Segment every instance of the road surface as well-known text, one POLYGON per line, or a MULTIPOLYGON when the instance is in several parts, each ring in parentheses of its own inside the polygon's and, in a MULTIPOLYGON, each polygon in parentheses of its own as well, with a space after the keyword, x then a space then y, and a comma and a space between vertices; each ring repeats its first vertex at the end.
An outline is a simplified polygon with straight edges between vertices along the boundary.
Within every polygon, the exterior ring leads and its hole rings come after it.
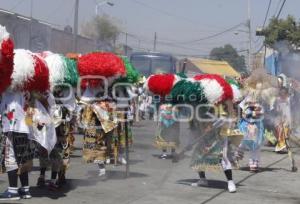
MULTIPOLYGON (((290 172, 290 162, 287 155, 279 155, 274 153, 272 148, 264 148, 262 154, 262 172, 256 174, 250 173, 244 169, 234 171, 234 179, 238 187, 237 193, 231 194, 227 192, 227 185, 223 173, 208 173, 209 187, 192 187, 186 184, 196 181, 198 175, 189 168, 190 156, 190 152, 178 163, 172 163, 171 160, 161 160, 157 158, 160 152, 153 147, 153 138, 155 127, 154 122, 147 121, 143 121, 134 125, 133 130, 135 138, 134 151, 130 153, 130 177, 125 179, 125 166, 109 166, 107 169, 107 179, 104 180, 98 177, 98 173, 96 165, 83 163, 80 149, 82 141, 81 136, 77 136, 76 141, 76 150, 71 159, 71 166, 67 174, 68 180, 68 185, 63 189, 56 192, 51 192, 46 189, 40 189, 35 186, 39 173, 36 160, 34 169, 30 175, 31 192, 34 198, 30 200, 22 200, 17 203, 34 204, 46 204, 50 203, 73 204, 87 204, 91 203, 104 204, 198 204, 202 203, 243 204, 261 203, 268 204, 280 204, 284 203, 291 204, 300 204, 300 172, 294 173, 290 172)), ((6 175, 0 175, 0 190, 5 190, 7 186, 7 180, 6 175)), ((188 133, 188 128, 184 125, 181 129, 182 144, 184 144, 188 133)), ((296 158, 298 165, 300 164, 300 155, 297 153, 296 158)), ((242 164, 246 166, 247 160, 245 159, 242 164)))

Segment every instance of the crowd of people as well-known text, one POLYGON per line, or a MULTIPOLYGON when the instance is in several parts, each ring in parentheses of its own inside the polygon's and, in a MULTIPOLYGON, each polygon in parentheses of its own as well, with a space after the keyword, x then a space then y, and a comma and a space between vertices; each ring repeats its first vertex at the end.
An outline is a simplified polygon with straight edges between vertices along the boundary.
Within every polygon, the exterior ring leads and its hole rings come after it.
MULTIPOLYGON (((228 188, 229 192, 236 192, 236 187, 233 180, 232 172, 232 168, 240 169, 240 162, 244 157, 244 152, 249 152, 249 161, 248 165, 249 171, 255 173, 260 171, 261 163, 261 147, 265 145, 274 147, 274 152, 282 154, 288 153, 292 162, 290 171, 294 172, 298 170, 295 162, 290 144, 291 140, 291 135, 297 133, 297 120, 296 115, 291 113, 293 105, 297 99, 298 83, 295 79, 290 79, 283 74, 276 76, 272 76, 266 73, 263 69, 252 71, 251 75, 245 76, 238 79, 227 79, 227 83, 231 84, 231 89, 225 86, 225 82, 216 75, 209 75, 205 74, 196 76, 192 79, 188 78, 182 78, 169 84, 169 89, 160 84, 159 87, 155 87, 156 81, 162 80, 160 76, 151 76, 148 80, 148 92, 159 95, 161 100, 156 105, 158 107, 158 122, 155 143, 156 147, 162 150, 161 159, 167 159, 166 149, 170 149, 172 154, 173 161, 178 161, 178 157, 183 151, 176 153, 179 149, 179 124, 182 118, 189 120, 191 130, 183 132, 184 136, 192 138, 184 151, 193 149, 191 164, 191 168, 197 172, 200 178, 198 182, 190 184, 193 186, 207 186, 205 171, 215 171, 222 168, 228 181, 228 188), (202 110, 196 107, 207 103, 211 104, 202 110), (171 95, 171 99, 167 98, 171 95)), ((166 76, 164 80, 168 80, 166 76)))
MULTIPOLYGON (((289 140, 293 125, 293 115, 291 111, 292 98, 292 89, 285 75, 271 78, 266 74, 258 74, 254 72, 244 80, 226 78, 215 74, 200 74, 190 78, 182 74, 155 74, 146 79, 140 76, 127 59, 111 53, 97 52, 82 54, 70 53, 66 56, 50 52, 33 53, 28 50, 15 49, 12 41, 4 26, 0 26, 0 77, 3 83, 0 84, 1 102, 0 108, 1 116, 0 162, 2 172, 8 172, 8 189, 0 196, 0 200, 9 200, 30 199, 29 174, 35 157, 39 159, 40 176, 37 181, 37 186, 42 187, 46 186, 52 191, 64 186, 75 139, 73 133, 77 132, 83 134, 82 153, 83 160, 97 165, 99 169, 99 176, 106 176, 106 165, 115 164, 128 165, 128 149, 133 140, 130 124, 133 120, 133 114, 144 120, 148 113, 151 119, 157 119, 154 143, 162 152, 160 159, 167 159, 169 151, 174 162, 179 162, 181 155, 188 151, 193 150, 190 166, 201 178, 191 186, 207 186, 206 171, 223 171, 228 181, 228 189, 231 193, 236 192, 232 169, 239 166, 239 161, 243 159, 245 151, 249 151, 249 170, 253 172, 259 171, 261 146, 267 142, 275 146, 275 151, 279 153, 291 152, 289 140), (186 137, 191 138, 187 146, 179 153, 180 139, 180 125, 181 121, 188 122, 189 128, 186 137), (46 182, 46 171, 50 166, 51 180, 46 182), (20 178, 21 188, 17 186, 20 178)), ((294 162, 292 171, 298 170, 294 162)))
POLYGON ((83 161, 97 165, 99 169, 99 176, 106 176, 106 166, 110 164, 127 164, 125 147, 129 147, 132 143, 132 137, 130 125, 126 122, 132 118, 132 111, 135 95, 135 89, 130 85, 138 83, 139 75, 126 58, 107 52, 97 52, 82 54, 69 53, 65 56, 47 51, 40 53, 34 53, 28 50, 14 49, 14 44, 5 28, 0 26, 0 47, 1 54, 0 59, 1 97, 1 141, 0 156, 1 172, 6 172, 8 176, 8 189, 0 195, 0 200, 9 200, 30 199, 29 174, 33 165, 33 159, 37 158, 39 162, 40 175, 37 181, 37 187, 46 187, 53 191, 63 187, 66 182, 66 173, 70 163, 70 156, 74 148, 74 131, 83 135, 82 154, 83 161), (49 181, 46 180, 46 172, 50 167, 51 177, 49 181), (124 86, 117 86, 118 82, 128 84, 124 86), (18 189, 18 179, 20 180, 22 186, 18 189))

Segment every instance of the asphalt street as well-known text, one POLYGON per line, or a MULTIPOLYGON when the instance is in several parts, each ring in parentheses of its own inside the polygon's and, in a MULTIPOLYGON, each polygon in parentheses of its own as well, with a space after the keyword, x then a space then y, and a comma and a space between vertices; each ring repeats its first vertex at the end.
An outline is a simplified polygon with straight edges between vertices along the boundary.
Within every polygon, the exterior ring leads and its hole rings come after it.
MULTIPOLYGON (((264 147, 262 153, 262 171, 255 174, 248 172, 246 168, 242 168, 234 171, 234 179, 238 187, 238 191, 233 194, 227 193, 227 184, 225 177, 222 173, 206 173, 209 183, 207 187, 191 187, 190 183, 197 181, 197 174, 189 168, 190 156, 190 151, 185 156, 179 163, 174 163, 170 160, 162 160, 158 159, 159 151, 154 148, 153 143, 155 126, 155 122, 143 121, 134 125, 133 130, 135 140, 132 153, 130 151, 130 174, 129 178, 125 178, 125 166, 114 166, 112 165, 107 167, 107 178, 104 180, 98 177, 97 166, 92 164, 86 164, 82 161, 81 152, 82 136, 76 135, 76 150, 72 156, 71 166, 67 173, 68 183, 63 189, 53 192, 35 187, 39 173, 37 160, 35 166, 30 175, 31 192, 34 197, 30 200, 22 200, 17 203, 36 204, 46 204, 51 203, 74 204, 96 203, 103 204, 196 204, 204 203, 241 204, 263 203, 266 204, 280 204, 284 203, 293 204, 300 204, 300 195, 299 191, 300 183, 300 172, 293 173, 290 171, 291 163, 287 155, 275 154, 272 148, 264 147)), ((182 146, 187 143, 188 130, 186 125, 182 125, 180 133, 182 146)), ((6 175, 0 175, 0 190, 4 191, 7 186, 7 179, 6 175)), ((300 158, 299 149, 295 148, 296 153, 296 162, 300 167, 300 158)), ((247 158, 242 161, 242 166, 246 167, 247 162, 247 158)), ((48 171, 48 179, 50 175, 48 171)))

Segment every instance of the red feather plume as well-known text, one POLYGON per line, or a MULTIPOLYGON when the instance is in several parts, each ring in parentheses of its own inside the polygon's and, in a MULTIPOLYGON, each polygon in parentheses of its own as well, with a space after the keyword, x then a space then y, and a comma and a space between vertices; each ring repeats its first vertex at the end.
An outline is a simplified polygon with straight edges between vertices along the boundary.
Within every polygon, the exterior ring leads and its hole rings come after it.
MULTIPOLYGON (((116 55, 112 53, 102 52, 93 52, 95 53, 90 53, 83 55, 78 58, 78 67, 79 75, 82 76, 92 75, 93 76, 99 76, 107 78, 115 77, 119 76, 123 76, 127 73, 126 72, 125 66, 121 58, 116 55)), ((82 80, 81 86, 84 88, 88 85, 92 87, 95 87, 101 84, 101 79, 88 79, 86 80, 82 80)))
POLYGON ((33 55, 33 57, 35 61, 35 73, 33 78, 25 84, 24 89, 28 91, 33 91, 44 92, 48 90, 49 90, 49 71, 45 61, 39 57, 35 55, 33 55))
POLYGON ((0 62, 0 77, 1 81, 0 86, 0 94, 2 93, 10 86, 11 82, 11 77, 13 70, 13 62, 14 54, 13 49, 14 51, 14 45, 13 41, 9 38, 9 39, 3 41, 1 45, 0 62))
POLYGON ((163 97, 169 94, 170 94, 174 84, 175 78, 174 74, 157 74, 149 77, 148 82, 148 89, 154 94, 155 94, 159 95, 163 97))

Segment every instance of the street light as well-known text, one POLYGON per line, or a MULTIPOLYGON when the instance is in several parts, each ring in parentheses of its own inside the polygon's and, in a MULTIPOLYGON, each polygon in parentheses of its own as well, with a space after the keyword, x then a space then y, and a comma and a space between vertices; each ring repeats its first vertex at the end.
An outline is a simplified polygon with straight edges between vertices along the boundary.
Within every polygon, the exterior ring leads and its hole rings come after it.
POLYGON ((236 35, 239 35, 239 33, 244 33, 249 34, 249 31, 241 30, 237 30, 233 33, 236 35))
POLYGON ((96 3, 95 12, 96 17, 98 15, 98 11, 100 6, 109 5, 110 6, 114 6, 114 3, 106 0, 101 2, 96 3))

